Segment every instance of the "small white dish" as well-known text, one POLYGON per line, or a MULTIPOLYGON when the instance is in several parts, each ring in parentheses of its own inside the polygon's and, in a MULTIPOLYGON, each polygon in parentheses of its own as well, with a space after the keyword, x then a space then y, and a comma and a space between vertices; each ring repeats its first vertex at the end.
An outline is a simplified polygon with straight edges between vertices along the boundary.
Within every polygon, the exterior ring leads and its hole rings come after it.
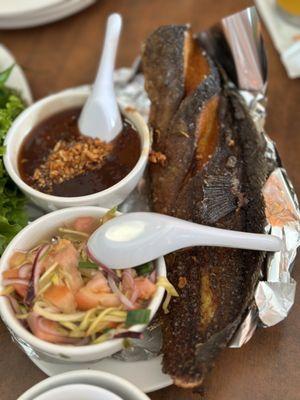
POLYGON ((55 388, 45 392, 35 398, 35 400, 89 400, 122 400, 120 397, 110 391, 97 386, 82 384, 72 384, 61 386, 55 388))
POLYGON ((90 87, 86 86, 70 89, 46 97, 33 104, 20 114, 14 122, 8 132, 5 140, 6 152, 4 159, 5 168, 12 179, 16 184, 33 203, 47 211, 51 211, 66 207, 83 206, 100 206, 110 208, 123 202, 126 198, 136 186, 141 178, 147 164, 150 147, 150 139, 149 130, 143 118, 138 112, 133 109, 129 108, 122 111, 123 115, 131 122, 139 134, 141 142, 141 151, 139 159, 134 168, 120 181, 114 185, 100 192, 84 196, 76 197, 63 197, 46 194, 38 191, 28 185, 21 179, 18 169, 18 156, 21 145, 26 137, 37 124, 54 114, 69 108, 82 106, 90 93, 90 87))
MULTIPOLYGON (((123 343, 123 339, 114 339, 98 344, 80 346, 60 345, 47 342, 38 338, 25 328, 16 317, 8 299, 0 296, 0 315, 14 339, 29 356, 52 362, 79 363, 97 361, 103 358, 108 357, 122 349, 123 343)), ((109 210, 96 207, 77 207, 75 208, 68 208, 44 215, 30 224, 21 231, 10 243, 3 254, 0 261, 0 290, 3 290, 2 281, 2 272, 8 268, 8 262, 13 253, 18 249, 30 249, 40 240, 48 238, 55 232, 58 227, 63 225, 65 222, 73 220, 80 216, 84 216, 101 217, 109 210)), ((163 298, 164 292, 164 288, 158 287, 148 307, 151 311, 150 315, 150 319, 152 319, 159 307, 163 298)), ((166 266, 163 258, 159 258, 155 263, 157 276, 166 276, 166 266)), ((131 330, 139 333, 145 329, 145 325, 135 325, 131 330)))
POLYGON ((52 377, 72 371, 75 373, 83 368, 91 372, 103 372, 116 375, 132 383, 145 393, 149 393, 166 387, 172 385, 172 380, 170 376, 162 372, 162 356, 158 356, 147 360, 127 362, 112 357, 103 359, 97 362, 86 363, 84 364, 80 363, 64 364, 57 362, 50 362, 30 357, 31 361, 42 371, 47 375, 52 377))
POLYGON ((16 400, 36 400, 37 397, 50 390, 64 385, 81 384, 91 385, 103 388, 113 393, 118 396, 123 400, 149 400, 149 397, 134 385, 126 380, 110 373, 91 370, 80 370, 76 371, 72 371, 60 374, 46 379, 40 382, 28 390, 16 400))

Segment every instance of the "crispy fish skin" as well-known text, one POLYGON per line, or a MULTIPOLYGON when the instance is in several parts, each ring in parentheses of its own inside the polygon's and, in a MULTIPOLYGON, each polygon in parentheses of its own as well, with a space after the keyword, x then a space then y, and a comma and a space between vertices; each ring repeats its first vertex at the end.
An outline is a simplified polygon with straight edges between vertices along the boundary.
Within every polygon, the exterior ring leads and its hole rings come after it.
MULTIPOLYGON (((172 376, 175 384, 184 387, 197 387, 201 384, 205 375, 212 366, 214 359, 221 349, 227 345, 246 312, 253 303, 254 290, 259 277, 259 273, 264 261, 264 253, 233 249, 201 247, 178 252, 167 257, 168 278, 179 292, 179 297, 173 299, 169 307, 170 313, 163 319, 163 370, 172 376), (178 283, 185 277, 186 285, 182 288, 178 283)), ((173 215, 200 223, 217 227, 252 232, 262 232, 265 225, 264 204, 261 189, 266 177, 266 165, 263 157, 264 143, 252 125, 239 100, 227 95, 221 98, 219 113, 220 126, 218 144, 212 157, 203 169, 194 173, 177 196, 173 215), (236 120, 236 113, 243 117, 236 120)))
MULTIPOLYGON (((167 158, 165 165, 150 167, 153 210, 199 223, 228 229, 262 233, 265 225, 264 203, 262 195, 262 187, 267 177, 267 166, 263 155, 265 143, 263 137, 257 132, 238 95, 221 89, 219 80, 213 71, 199 82, 195 89, 186 93, 180 104, 169 119, 169 123, 164 130, 160 132, 160 142, 154 142, 154 151, 163 151, 167 158), (187 135, 176 134, 182 128, 187 135)), ((170 312, 163 319, 163 370, 172 376, 175 384, 182 387, 198 387, 213 364, 215 358, 222 348, 228 344, 249 307, 254 303, 254 290, 259 277, 259 272, 264 262, 264 253, 260 252, 221 248, 196 247, 171 254, 166 257, 168 277, 179 293, 179 297, 172 300, 169 307, 170 312)), ((156 76, 148 70, 144 72, 146 81, 155 87, 156 76)), ((157 96, 155 107, 163 114, 165 106, 165 99, 157 96)), ((160 123, 160 115, 156 114, 150 121, 154 130, 160 123)), ((165 53, 159 52, 162 59, 165 53)), ((151 51, 156 51, 155 44, 151 51)))
POLYGON ((184 76, 185 62, 183 55, 188 27, 185 25, 172 25, 168 26, 163 26, 159 28, 150 35, 143 47, 143 70, 146 76, 156 76, 155 82, 148 80, 145 83, 145 87, 152 104, 150 119, 156 120, 156 131, 164 131, 167 127, 169 122, 184 96, 185 88, 184 76), (161 98, 164 98, 164 114, 161 113, 160 104, 161 98))
POLYGON ((182 184, 187 170, 192 162, 195 139, 198 133, 196 129, 198 113, 208 99, 220 92, 220 83, 218 71, 212 62, 205 54, 196 43, 189 28, 185 25, 181 26, 172 25, 158 28, 146 41, 142 56, 145 79, 145 87, 151 100, 150 123, 153 129, 153 150, 160 152, 166 156, 168 167, 166 168, 159 164, 150 164, 150 183, 152 194, 153 210, 171 214, 173 199, 182 184), (184 98, 187 92, 192 100, 187 102, 184 98), (188 125, 181 116, 188 114, 188 125), (191 68, 190 63, 199 65, 191 68), (168 140, 172 135, 172 141, 168 140))

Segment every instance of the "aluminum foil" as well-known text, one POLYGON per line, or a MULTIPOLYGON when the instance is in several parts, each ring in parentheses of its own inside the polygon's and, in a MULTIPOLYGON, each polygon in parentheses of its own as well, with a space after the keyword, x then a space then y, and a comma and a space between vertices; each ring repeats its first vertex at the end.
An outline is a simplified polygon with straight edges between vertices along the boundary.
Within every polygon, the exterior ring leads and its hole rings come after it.
MULTIPOLYGON (((258 16, 254 7, 225 18, 210 29, 198 35, 198 39, 223 72, 228 85, 237 89, 243 98, 258 131, 266 138, 266 158, 270 167, 270 174, 263 191, 266 202, 266 214, 268 223, 264 232, 278 236, 283 239, 284 246, 281 252, 267 255, 265 271, 261 271, 261 279, 257 286, 255 294, 255 303, 250 307, 231 342, 229 347, 240 347, 248 341, 253 335, 257 326, 269 327, 278 323, 286 317, 294 302, 296 283, 291 276, 293 264, 300 241, 300 219, 299 206, 296 195, 278 156, 275 145, 266 134, 264 130, 266 111, 267 64, 258 16)), ((144 81, 142 73, 138 73, 138 59, 132 68, 123 68, 116 71, 115 80, 118 99, 122 107, 134 107, 148 120, 150 103, 144 88, 144 81)), ((132 347, 118 354, 117 358, 130 361, 152 357, 158 354, 160 348, 161 336, 158 329, 152 331, 148 330, 143 340, 135 340, 132 347)), ((140 182, 138 187, 120 207, 121 211, 125 212, 148 209, 147 176, 140 182)))
POLYGON ((283 241, 283 251, 267 255, 266 270, 261 272, 261 279, 257 286, 255 294, 255 305, 248 312, 231 343, 231 347, 240 347, 251 338, 257 325, 266 327, 275 325, 286 317, 294 302, 296 283, 291 276, 291 272, 297 249, 300 243, 300 217, 298 201, 290 181, 288 180, 286 171, 282 168, 275 145, 265 133, 264 127, 266 112, 267 64, 257 11, 252 7, 223 19, 211 29, 199 35, 199 39, 209 53, 219 65, 229 79, 229 84, 234 85, 244 99, 250 114, 258 130, 266 139, 266 158, 270 167, 270 175, 263 190, 266 206, 266 213, 268 224, 265 229, 266 232, 280 237, 283 241))

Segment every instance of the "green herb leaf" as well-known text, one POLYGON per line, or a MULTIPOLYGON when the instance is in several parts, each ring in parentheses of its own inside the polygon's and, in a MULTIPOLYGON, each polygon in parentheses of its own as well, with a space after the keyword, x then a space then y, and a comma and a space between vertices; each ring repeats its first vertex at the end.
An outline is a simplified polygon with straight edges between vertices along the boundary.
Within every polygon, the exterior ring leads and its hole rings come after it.
POLYGON ((3 86, 9 77, 11 73, 13 68, 14 68, 14 64, 12 65, 8 68, 0 73, 0 87, 3 86))
POLYGON ((127 338, 126 337, 123 341, 123 347, 124 349, 128 349, 132 347, 133 347, 133 345, 131 341, 127 338))
POLYGON ((7 132, 15 118, 24 110, 25 104, 17 92, 14 90, 5 86, 5 84, 14 66, 11 67, 0 73, 0 256, 1 256, 5 248, 13 237, 27 224, 27 214, 24 207, 26 202, 23 194, 18 189, 6 173, 3 162, 3 156, 5 152, 4 140, 7 132))
POLYGON ((100 217, 100 225, 102 225, 108 221, 112 219, 116 216, 117 208, 117 206, 116 206, 112 208, 108 211, 106 213, 101 219, 100 217))
POLYGON ((146 324, 149 322, 150 318, 150 313, 151 313, 150 309, 139 309, 137 310, 132 310, 128 311, 126 320, 125 325, 126 328, 130 327, 134 325, 141 324, 146 324))
POLYGON ((139 276, 145 276, 151 273, 153 269, 153 264, 150 262, 149 262, 135 268, 136 271, 139 276))
POLYGON ((105 328, 104 330, 103 328, 102 334, 105 334, 111 331, 113 329, 111 328, 105 328))
POLYGON ((98 271, 99 267, 97 264, 96 264, 92 262, 88 261, 80 261, 79 264, 79 268, 86 269, 97 269, 98 271))

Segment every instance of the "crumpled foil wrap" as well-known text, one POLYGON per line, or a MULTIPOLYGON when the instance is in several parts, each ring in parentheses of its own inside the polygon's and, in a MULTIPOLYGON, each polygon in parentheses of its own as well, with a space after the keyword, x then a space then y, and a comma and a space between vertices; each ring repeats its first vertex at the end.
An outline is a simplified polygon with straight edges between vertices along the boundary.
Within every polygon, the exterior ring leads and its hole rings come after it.
MULTIPOLYGON (((210 29, 197 35, 199 40, 209 54, 219 66, 221 73, 223 72, 229 86, 235 87, 243 98, 258 131, 266 138, 266 158, 270 167, 270 174, 263 191, 266 204, 266 213, 268 224, 264 231, 282 238, 284 244, 281 252, 267 254, 265 271, 261 271, 261 279, 257 286, 255 294, 255 301, 248 311, 231 342, 229 347, 240 347, 248 341, 253 335, 257 326, 267 327, 275 325, 286 318, 294 302, 296 283, 291 276, 293 264, 300 241, 300 219, 299 206, 295 192, 285 170, 282 166, 275 145, 267 135, 264 130, 266 111, 267 64, 258 16, 254 7, 225 18, 210 29)), ((144 79, 142 74, 139 70, 139 58, 132 68, 123 68, 115 71, 115 82, 118 100, 122 107, 134 107, 148 120, 150 103, 144 88, 144 79)), ((154 357, 159 353, 161 340, 160 328, 147 329, 144 339, 132 341, 133 346, 119 353, 115 357, 122 360, 133 361, 154 357)), ((124 212, 148 210, 147 175, 140 183, 138 187, 121 206, 120 210, 124 212)))

